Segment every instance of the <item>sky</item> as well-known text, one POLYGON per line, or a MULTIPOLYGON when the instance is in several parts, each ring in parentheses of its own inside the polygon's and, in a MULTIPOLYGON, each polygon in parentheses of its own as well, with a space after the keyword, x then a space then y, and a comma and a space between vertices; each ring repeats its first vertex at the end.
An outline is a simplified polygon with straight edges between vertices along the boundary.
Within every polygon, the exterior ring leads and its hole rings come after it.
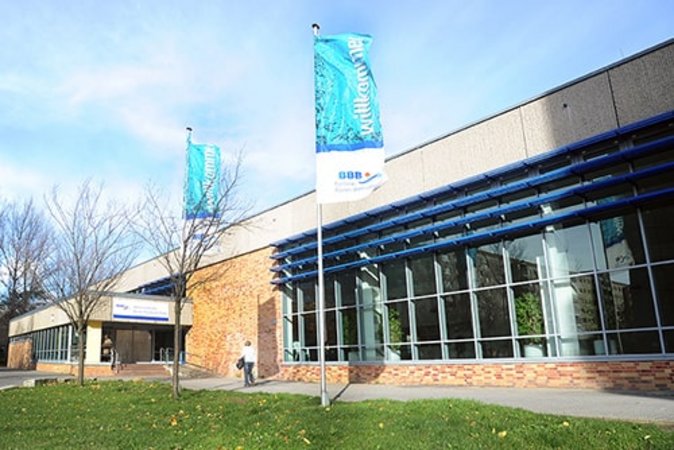
POLYGON ((387 158, 520 103, 553 88, 674 37, 674 0, 573 0, 557 1, 483 0, 461 1, 325 1, 321 0, 269 1, 87 1, 0 0, 0 167, 0 200, 41 199, 54 185, 70 193, 87 178, 103 184, 108 196, 134 202, 151 181, 173 198, 179 215, 182 196, 186 126, 194 128, 193 141, 220 145, 226 160, 243 150, 243 176, 239 194, 259 212, 313 190, 315 181, 312 22, 320 23, 322 35, 355 32, 373 35, 370 57, 379 95, 381 121, 387 158))

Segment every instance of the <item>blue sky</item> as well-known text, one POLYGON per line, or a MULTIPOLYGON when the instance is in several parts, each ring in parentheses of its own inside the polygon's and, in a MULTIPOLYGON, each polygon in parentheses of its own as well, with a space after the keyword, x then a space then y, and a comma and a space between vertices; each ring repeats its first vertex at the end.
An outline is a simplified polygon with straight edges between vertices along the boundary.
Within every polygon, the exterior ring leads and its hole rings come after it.
POLYGON ((310 191, 314 185, 313 59, 311 23, 321 23, 321 33, 363 32, 374 36, 371 59, 379 91, 382 126, 387 156, 395 155, 427 140, 497 112, 674 36, 674 4, 671 0, 517 1, 273 1, 67 1, 1 0, 0 5, 0 148, 0 199, 39 198, 56 183, 67 191, 88 178, 104 182, 109 195, 128 200, 137 197, 150 179, 175 196, 176 210, 180 207, 186 125, 194 127, 194 141, 219 144, 228 155, 243 148, 245 176, 241 192, 259 211, 310 191))

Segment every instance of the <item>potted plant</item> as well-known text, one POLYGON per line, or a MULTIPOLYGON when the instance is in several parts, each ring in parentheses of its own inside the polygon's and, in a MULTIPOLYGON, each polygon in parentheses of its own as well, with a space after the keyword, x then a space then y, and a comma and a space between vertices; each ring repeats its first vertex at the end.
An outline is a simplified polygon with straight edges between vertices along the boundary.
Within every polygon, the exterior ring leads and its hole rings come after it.
POLYGON ((396 309, 392 307, 388 309, 388 321, 390 349, 391 359, 396 360, 400 360, 400 344, 403 340, 404 337, 402 325, 400 318, 400 312, 396 309))
MULTIPOLYGON (((534 293, 526 292, 515 298, 515 305, 517 328, 518 336, 531 336, 544 334, 544 318, 540 300, 534 293)), ((544 339, 539 336, 529 338, 522 342, 525 357, 529 357, 544 356, 544 339)))
POLYGON ((357 323, 356 318, 351 316, 348 314, 343 314, 342 318, 343 326, 343 345, 348 346, 347 351, 347 358, 349 362, 357 361, 359 360, 358 339, 357 323))

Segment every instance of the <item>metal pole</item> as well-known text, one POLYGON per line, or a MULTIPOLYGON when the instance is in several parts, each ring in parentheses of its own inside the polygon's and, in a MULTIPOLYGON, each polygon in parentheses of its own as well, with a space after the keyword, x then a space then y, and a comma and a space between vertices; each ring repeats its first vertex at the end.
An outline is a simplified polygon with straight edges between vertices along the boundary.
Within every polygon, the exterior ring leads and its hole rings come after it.
MULTIPOLYGON (((320 390, 321 404, 324 408, 330 405, 330 399, 327 390, 327 386, 325 356, 325 317, 324 294, 323 254, 322 243, 322 205, 317 202, 317 246, 318 252, 317 256, 318 268, 318 309, 319 315, 318 320, 319 354, 320 378, 320 390)), ((316 22, 312 26, 314 36, 318 36, 320 27, 316 22)))
POLYGON ((318 250, 318 297, 319 321, 318 325, 319 341, 320 384, 321 400, 321 405, 325 407, 330 405, 330 399, 327 390, 325 355, 325 318, 324 295, 323 253, 322 244, 322 207, 319 203, 317 206, 317 226, 318 240, 317 244, 318 250))

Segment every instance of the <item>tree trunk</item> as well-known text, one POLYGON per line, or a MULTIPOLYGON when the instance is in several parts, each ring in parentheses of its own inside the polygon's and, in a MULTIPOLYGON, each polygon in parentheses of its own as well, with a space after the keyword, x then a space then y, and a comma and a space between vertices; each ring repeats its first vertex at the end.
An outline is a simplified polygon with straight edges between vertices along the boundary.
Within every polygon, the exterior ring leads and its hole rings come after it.
POLYGON ((85 362, 84 359, 85 355, 84 346, 85 343, 83 334, 84 328, 84 324, 78 324, 78 374, 77 379, 80 386, 84 386, 84 366, 85 362))
POLYGON ((174 352, 173 359, 172 382, 172 389, 173 399, 178 399, 180 395, 179 374, 179 367, 181 347, 181 303, 182 299, 180 297, 174 299, 174 315, 175 319, 174 334, 174 352))

